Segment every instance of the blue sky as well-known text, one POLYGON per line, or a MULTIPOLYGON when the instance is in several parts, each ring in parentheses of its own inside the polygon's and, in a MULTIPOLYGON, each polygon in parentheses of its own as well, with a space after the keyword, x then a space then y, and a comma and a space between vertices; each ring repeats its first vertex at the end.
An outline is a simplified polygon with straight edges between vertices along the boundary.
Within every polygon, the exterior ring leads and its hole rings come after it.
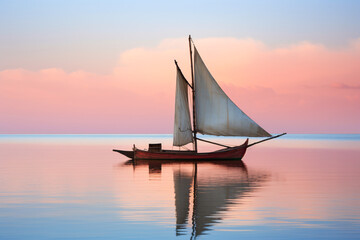
POLYGON ((185 37, 190 33, 194 38, 221 37, 251 38, 264 42, 267 46, 276 47, 293 44, 304 41, 325 45, 334 48, 340 48, 348 44, 349 40, 360 38, 360 1, 322 1, 318 0, 306 1, 260 1, 137 1, 34 1, 0 0, 0 70, 16 68, 22 68, 32 70, 54 67, 61 68, 67 71, 72 71, 80 69, 94 72, 105 73, 110 71, 121 53, 127 49, 141 46, 150 47, 157 45, 162 39, 185 37))

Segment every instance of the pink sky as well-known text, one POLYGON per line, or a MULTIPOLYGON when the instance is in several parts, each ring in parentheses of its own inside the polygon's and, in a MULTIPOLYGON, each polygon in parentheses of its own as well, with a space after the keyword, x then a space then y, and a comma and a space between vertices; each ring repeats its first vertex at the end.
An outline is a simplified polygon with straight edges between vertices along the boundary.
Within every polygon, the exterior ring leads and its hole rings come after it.
MULTIPOLYGON (((43 69, 38 71, 31 71, 24 69, 8 69, 0 72, 0 133, 171 133, 173 126, 175 83, 175 66, 172 60, 176 58, 186 77, 190 80, 188 48, 187 41, 183 39, 166 39, 153 48, 137 48, 126 51, 121 54, 112 72, 102 75, 85 71, 66 72, 60 68, 43 69)), ((219 84, 236 104, 254 120, 271 133, 360 133, 360 39, 351 41, 346 47, 334 49, 309 42, 303 42, 277 48, 269 48, 264 43, 253 39, 217 38, 195 39, 195 44, 205 63, 219 84)))

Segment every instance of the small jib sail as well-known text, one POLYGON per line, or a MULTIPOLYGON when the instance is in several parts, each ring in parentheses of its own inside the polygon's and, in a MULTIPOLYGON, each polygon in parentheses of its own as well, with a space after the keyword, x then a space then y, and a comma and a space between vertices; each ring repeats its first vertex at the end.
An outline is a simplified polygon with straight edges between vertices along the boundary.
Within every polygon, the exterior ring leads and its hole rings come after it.
POLYGON ((203 134, 222 136, 237 136, 260 137, 268 137, 272 136, 245 114, 241 109, 236 106, 220 87, 211 74, 205 65, 198 52, 194 46, 194 64, 195 86, 195 92, 196 96, 195 100, 196 112, 196 131, 203 134))
POLYGON ((181 71, 177 66, 176 86, 175 103, 174 133, 173 136, 173 146, 182 146, 187 144, 193 141, 193 135, 191 125, 189 106, 188 99, 188 84, 181 71))

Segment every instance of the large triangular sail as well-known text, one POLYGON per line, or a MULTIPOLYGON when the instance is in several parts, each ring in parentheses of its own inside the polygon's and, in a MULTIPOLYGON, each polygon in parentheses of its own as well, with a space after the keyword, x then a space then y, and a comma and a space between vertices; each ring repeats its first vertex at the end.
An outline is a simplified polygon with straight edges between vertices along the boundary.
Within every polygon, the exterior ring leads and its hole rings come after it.
POLYGON ((261 137, 267 137, 272 136, 251 119, 240 109, 236 106, 220 87, 211 74, 205 65, 196 48, 194 46, 194 64, 195 86, 196 97, 195 101, 196 109, 196 130, 203 134, 222 136, 238 136, 261 137))
POLYGON ((189 106, 188 99, 188 85, 186 80, 180 70, 177 66, 176 88, 175 101, 175 114, 174 123, 173 146, 182 146, 187 144, 193 141, 193 137, 191 125, 189 106))

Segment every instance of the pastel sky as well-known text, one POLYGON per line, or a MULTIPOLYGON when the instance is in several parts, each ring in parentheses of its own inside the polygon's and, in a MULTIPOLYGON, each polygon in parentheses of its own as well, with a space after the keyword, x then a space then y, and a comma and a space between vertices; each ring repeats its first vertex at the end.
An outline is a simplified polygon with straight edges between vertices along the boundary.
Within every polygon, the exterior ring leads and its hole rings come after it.
POLYGON ((33 1, 0 0, 0 133, 171 133, 173 127, 175 84, 175 68, 173 60, 177 60, 186 77, 190 79, 189 59, 187 36, 191 33, 199 52, 218 83, 238 106, 270 133, 360 133, 360 1, 183 1, 175 3, 171 1, 33 1))

